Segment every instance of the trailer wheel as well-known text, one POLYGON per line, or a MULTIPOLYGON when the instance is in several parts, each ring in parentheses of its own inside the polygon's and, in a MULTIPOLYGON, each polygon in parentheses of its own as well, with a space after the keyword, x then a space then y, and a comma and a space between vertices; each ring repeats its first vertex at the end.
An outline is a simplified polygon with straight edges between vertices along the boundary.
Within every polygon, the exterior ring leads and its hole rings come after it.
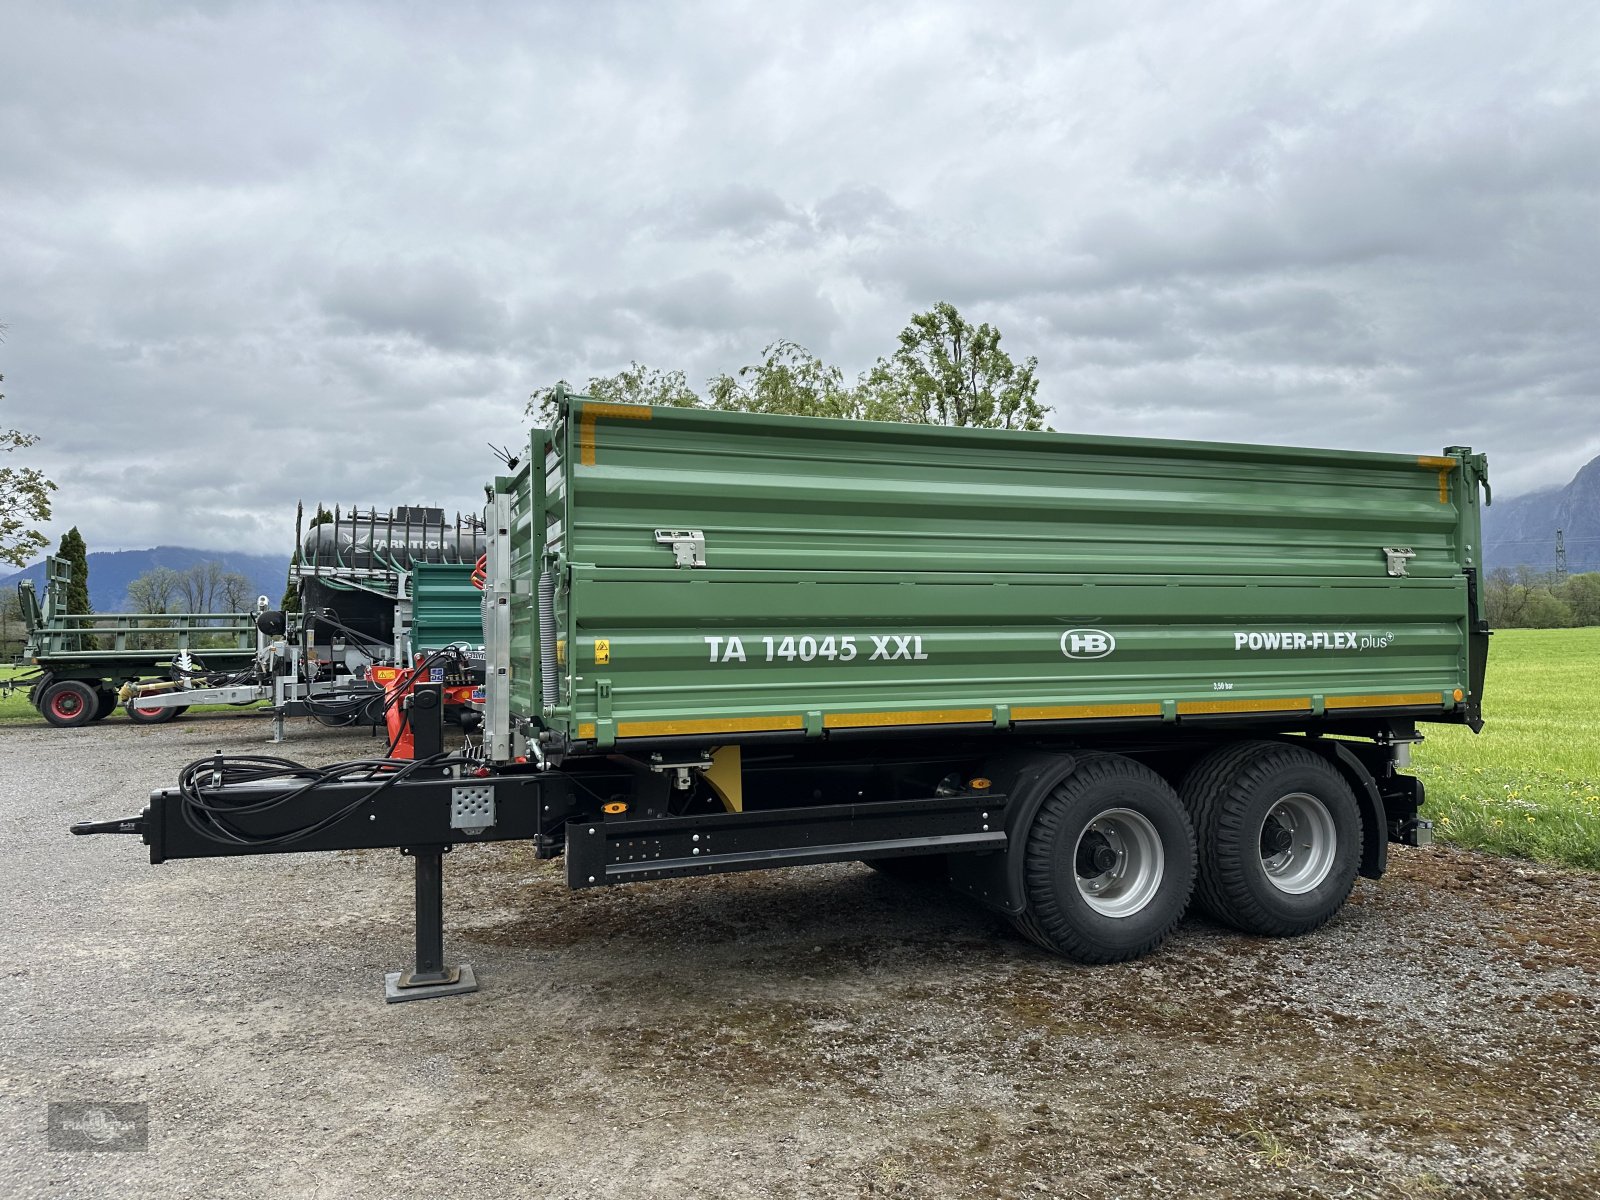
POLYGON ((946 880, 948 868, 948 856, 943 854, 918 855, 862 860, 865 865, 889 878, 902 882, 920 884, 941 883, 946 880))
POLYGON ((99 704, 96 692, 87 684, 74 679, 53 683, 40 695, 40 711, 49 724, 60 727, 75 727, 85 725, 94 719, 99 704))
POLYGON ((1115 755, 1090 755, 1045 798, 1022 844, 1026 909, 1014 920, 1020 931, 1046 949, 1085 963, 1107 963, 1138 957, 1155 949, 1176 927, 1188 905, 1195 878, 1195 841, 1188 817, 1175 792, 1157 773, 1130 759, 1115 755))
POLYGON ((1302 748, 1273 742, 1254 742, 1220 749, 1197 764, 1183 783, 1183 797, 1194 819, 1199 845, 1198 901, 1206 914, 1248 933, 1273 936, 1296 936, 1320 928, 1345 904, 1358 871, 1362 841, 1362 818, 1353 791, 1338 770, 1324 758, 1302 748))
POLYGON ((174 719, 183 710, 175 707, 139 707, 137 699, 131 699, 125 706, 125 710, 130 719, 138 724, 151 725, 165 723, 174 719))
POLYGON ((99 721, 109 717, 117 706, 117 692, 112 689, 102 687, 96 690, 97 708, 92 720, 99 721))

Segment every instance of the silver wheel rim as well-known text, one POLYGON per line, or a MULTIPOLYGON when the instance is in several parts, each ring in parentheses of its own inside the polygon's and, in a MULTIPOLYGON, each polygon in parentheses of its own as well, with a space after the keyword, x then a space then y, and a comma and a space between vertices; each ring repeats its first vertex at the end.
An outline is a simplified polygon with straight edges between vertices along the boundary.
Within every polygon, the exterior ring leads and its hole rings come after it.
POLYGON ((1155 895, 1164 877, 1164 848, 1154 825, 1143 814, 1124 807, 1103 811, 1085 826, 1074 848, 1073 867, 1079 894, 1094 911, 1113 918, 1133 916, 1147 906, 1155 895))
POLYGON ((1281 797, 1269 810, 1263 820, 1260 835, 1261 860, 1268 880, 1280 892, 1295 895, 1304 894, 1318 887, 1331 873, 1337 847, 1337 836, 1332 817, 1324 802, 1310 793, 1294 792, 1281 797))

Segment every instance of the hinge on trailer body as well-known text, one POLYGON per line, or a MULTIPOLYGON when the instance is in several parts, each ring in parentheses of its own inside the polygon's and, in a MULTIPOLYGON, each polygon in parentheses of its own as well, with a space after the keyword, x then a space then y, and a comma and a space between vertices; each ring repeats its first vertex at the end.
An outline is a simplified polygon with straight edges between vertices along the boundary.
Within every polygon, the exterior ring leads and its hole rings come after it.
POLYGON ((677 530, 657 529, 654 534, 656 543, 671 546, 675 556, 676 565, 680 567, 703 567, 707 565, 705 555, 705 536, 702 530, 677 530))
POLYGON ((1386 557, 1386 564, 1387 574, 1392 577, 1409 577, 1406 565, 1408 560, 1416 557, 1415 551, 1409 547, 1383 547, 1383 551, 1386 557))

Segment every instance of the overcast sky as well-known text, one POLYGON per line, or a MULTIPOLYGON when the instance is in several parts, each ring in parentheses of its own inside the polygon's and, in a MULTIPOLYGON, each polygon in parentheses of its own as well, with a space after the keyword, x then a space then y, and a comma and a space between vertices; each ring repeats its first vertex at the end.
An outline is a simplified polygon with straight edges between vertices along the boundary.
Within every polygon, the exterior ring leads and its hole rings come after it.
POLYGON ((484 443, 517 443, 532 389, 641 362, 705 377, 750 362, 776 337, 795 339, 854 375, 890 349, 910 314, 944 298, 999 327, 1012 354, 1038 356, 1042 398, 1059 430, 1431 452, 1458 442, 1488 450, 1502 496, 1566 480, 1600 445, 1600 6, 1571 3, 873 3, 31 4, 0 3, 0 351, 1 421, 43 436, 29 458, 60 482, 52 537, 75 522, 93 550, 170 543, 288 553, 295 501, 472 505, 495 465, 484 443))

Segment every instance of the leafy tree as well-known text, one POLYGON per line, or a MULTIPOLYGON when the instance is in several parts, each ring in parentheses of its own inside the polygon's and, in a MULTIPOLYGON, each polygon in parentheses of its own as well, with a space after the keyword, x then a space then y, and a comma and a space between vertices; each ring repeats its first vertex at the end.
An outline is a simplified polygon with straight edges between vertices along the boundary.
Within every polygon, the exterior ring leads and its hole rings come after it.
POLYGON ((901 419, 943 425, 1035 430, 1045 429, 1045 410, 1037 403, 1037 358, 1029 357, 1019 366, 1001 346, 1001 332, 987 323, 974 326, 949 302, 940 302, 927 312, 915 314, 899 337, 900 346, 889 359, 880 359, 863 384, 878 397, 881 406, 903 412, 901 419))
POLYGON ((163 614, 171 611, 174 600, 179 593, 181 580, 178 572, 165 566, 157 566, 143 573, 130 582, 127 589, 127 601, 131 612, 147 614, 163 614))
MULTIPOLYGON (((0 561, 20 568, 48 545, 47 538, 32 525, 51 519, 50 494, 57 486, 34 467, 0 467, 0 561)), ((0 429, 0 454, 29 448, 37 442, 37 437, 12 429, 0 429)))
MULTIPOLYGON (((682 371, 664 372, 634 363, 615 375, 590 378, 585 395, 603 401, 779 414, 1042 430, 1046 413, 1037 401, 1036 359, 1030 357, 1019 365, 1000 346, 1001 335, 991 324, 971 325, 952 304, 941 302, 928 312, 916 314, 900 336, 896 352, 850 383, 839 370, 794 341, 779 339, 764 347, 760 361, 712 378, 703 397, 690 388, 682 371)), ((548 424, 554 420, 555 397, 570 386, 564 381, 533 393, 525 411, 548 424)))
POLYGON ((1551 576, 1537 572, 1524 564, 1513 569, 1498 568, 1490 573, 1485 586, 1485 610, 1491 626, 1500 627, 1551 628, 1572 624, 1573 613, 1565 601, 1553 593, 1551 576))
POLYGON ((859 419, 863 414, 856 389, 845 383, 842 372, 795 342, 780 340, 767 345, 759 363, 740 368, 734 375, 722 374, 709 382, 709 407, 719 410, 859 419))
POLYGON ((1560 598, 1570 608, 1573 625, 1587 626, 1600 625, 1600 573, 1585 573, 1570 577, 1560 591, 1560 598))
POLYGON ((89 569, 88 570, 86 545, 78 529, 75 525, 62 537, 57 555, 71 565, 73 574, 67 593, 67 612, 72 613, 88 614, 93 612, 87 584, 89 569))
MULTIPOLYGON (((617 403, 641 404, 665 407, 699 407, 703 402, 688 384, 683 371, 662 371, 632 362, 629 367, 613 375, 590 377, 585 394, 595 400, 617 403)), ((525 410, 526 415, 537 415, 546 426, 554 422, 555 400, 558 392, 574 390, 563 380, 554 385, 540 389, 533 394, 525 410)))

